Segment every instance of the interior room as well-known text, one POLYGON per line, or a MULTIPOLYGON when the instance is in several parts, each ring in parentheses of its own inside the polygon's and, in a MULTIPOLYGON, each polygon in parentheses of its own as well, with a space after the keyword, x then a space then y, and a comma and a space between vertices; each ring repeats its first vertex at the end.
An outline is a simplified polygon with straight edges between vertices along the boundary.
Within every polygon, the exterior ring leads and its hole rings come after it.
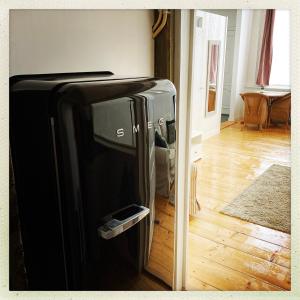
POLYGON ((291 188, 290 184, 291 146, 290 16, 287 10, 264 9, 260 10, 238 9, 191 10, 167 9, 114 10, 89 9, 80 10, 45 10, 10 10, 9 27, 10 149, 9 248, 9 290, 14 291, 32 290, 195 291, 291 291, 291 188))
POLYGON ((189 237, 189 254, 187 290, 291 290, 290 235, 290 121, 291 102, 289 57, 290 53, 289 11, 281 10, 207 10, 194 12, 194 25, 192 67, 192 123, 191 127, 193 176, 191 183, 194 197, 190 206, 189 237), (199 27, 199 20, 207 25, 199 27), (213 48, 217 44, 218 52, 213 48))

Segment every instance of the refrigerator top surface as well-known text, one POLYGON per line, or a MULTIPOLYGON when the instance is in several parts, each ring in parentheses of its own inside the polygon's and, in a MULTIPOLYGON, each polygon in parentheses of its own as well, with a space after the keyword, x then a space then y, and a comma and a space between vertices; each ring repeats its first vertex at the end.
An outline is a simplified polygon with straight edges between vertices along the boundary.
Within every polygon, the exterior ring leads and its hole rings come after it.
POLYGON ((146 80, 150 77, 125 76, 116 75, 111 72, 107 71, 103 71, 101 72, 89 72, 67 73, 39 74, 17 75, 10 77, 10 84, 13 90, 37 87, 40 87, 44 89, 51 89, 56 86, 61 85, 72 82, 83 82, 104 81, 109 82, 107 81, 123 80, 121 81, 142 80, 146 80))

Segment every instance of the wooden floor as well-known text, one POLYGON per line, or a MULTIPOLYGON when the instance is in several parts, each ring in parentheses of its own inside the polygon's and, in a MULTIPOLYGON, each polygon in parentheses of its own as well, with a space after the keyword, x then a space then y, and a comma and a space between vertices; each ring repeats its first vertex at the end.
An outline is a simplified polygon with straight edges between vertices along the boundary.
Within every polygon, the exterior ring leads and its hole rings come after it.
POLYGON ((290 132, 280 128, 270 128, 261 132, 250 129, 241 131, 241 125, 237 123, 222 130, 220 134, 203 142, 203 158, 198 163, 197 194, 202 208, 198 216, 190 218, 188 281, 187 290, 290 290, 291 285, 290 258, 290 235, 219 213, 219 211, 236 197, 273 163, 290 166, 290 132))

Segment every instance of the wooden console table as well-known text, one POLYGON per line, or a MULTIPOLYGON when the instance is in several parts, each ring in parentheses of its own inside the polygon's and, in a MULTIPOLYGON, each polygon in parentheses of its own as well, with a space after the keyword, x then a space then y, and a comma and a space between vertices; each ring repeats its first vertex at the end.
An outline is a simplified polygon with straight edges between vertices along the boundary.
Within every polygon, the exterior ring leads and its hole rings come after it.
POLYGON ((243 93, 257 93, 265 95, 267 97, 268 113, 267 123, 267 127, 269 127, 270 123, 270 114, 272 103, 278 99, 290 93, 290 91, 286 92, 279 91, 263 90, 245 90, 247 91, 243 91, 243 93))

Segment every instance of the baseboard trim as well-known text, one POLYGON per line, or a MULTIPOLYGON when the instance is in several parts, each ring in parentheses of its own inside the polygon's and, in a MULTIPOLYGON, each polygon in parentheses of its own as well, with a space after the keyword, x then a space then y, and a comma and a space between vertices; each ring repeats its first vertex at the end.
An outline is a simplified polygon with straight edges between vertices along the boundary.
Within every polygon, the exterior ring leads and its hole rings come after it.
POLYGON ((222 123, 221 124, 221 130, 227 127, 231 126, 237 122, 235 121, 227 121, 222 123))
POLYGON ((205 140, 211 137, 220 133, 220 128, 219 128, 203 133, 203 140, 205 140))

